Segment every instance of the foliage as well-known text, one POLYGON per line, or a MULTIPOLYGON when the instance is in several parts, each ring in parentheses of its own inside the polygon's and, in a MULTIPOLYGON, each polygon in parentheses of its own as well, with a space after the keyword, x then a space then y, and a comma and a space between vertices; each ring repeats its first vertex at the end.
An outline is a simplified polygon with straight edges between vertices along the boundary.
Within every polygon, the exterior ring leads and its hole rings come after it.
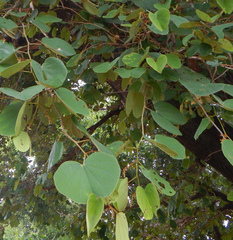
POLYGON ((0 27, 1 31, 0 50, 0 110, 1 158, 0 167, 0 231, 9 235, 8 228, 18 226, 27 218, 39 229, 47 232, 57 227, 56 239, 69 237, 78 239, 230 239, 232 230, 232 185, 233 105, 232 18, 233 5, 231 0, 192 1, 126 0, 75 0, 71 1, 45 0, 31 1, 27 0, 9 1, 0 1, 0 27), (223 221, 228 223, 226 228, 223 221))

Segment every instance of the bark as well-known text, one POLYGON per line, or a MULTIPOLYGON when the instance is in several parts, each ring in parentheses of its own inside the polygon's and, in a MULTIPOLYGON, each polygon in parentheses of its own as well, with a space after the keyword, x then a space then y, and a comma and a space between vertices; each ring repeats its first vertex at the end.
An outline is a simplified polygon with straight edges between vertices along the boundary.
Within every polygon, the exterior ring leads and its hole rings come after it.
MULTIPOLYGON (((233 182, 233 167, 230 163, 224 156, 221 150, 221 138, 220 134, 215 127, 211 127, 211 128, 204 131, 197 140, 194 139, 194 135, 201 121, 201 118, 197 117, 190 120, 184 125, 180 127, 180 131, 182 132, 183 136, 177 136, 176 138, 182 145, 193 153, 196 157, 197 161, 201 160, 208 164, 225 177, 230 181, 233 182)), ((229 125, 225 125, 224 128, 230 138, 233 138, 233 129, 229 125)), ((219 125, 217 121, 216 120, 216 124, 219 125)))

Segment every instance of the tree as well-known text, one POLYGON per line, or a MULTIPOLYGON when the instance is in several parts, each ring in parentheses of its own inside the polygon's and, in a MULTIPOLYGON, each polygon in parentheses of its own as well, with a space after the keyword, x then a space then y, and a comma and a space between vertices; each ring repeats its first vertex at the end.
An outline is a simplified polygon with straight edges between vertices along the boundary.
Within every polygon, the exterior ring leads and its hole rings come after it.
POLYGON ((232 36, 232 17, 233 5, 231 0, 190 1, 128 0, 72 0, 39 0, 35 1, 19 0, 15 1, 0 1, 1 10, 0 73, 1 109, 0 118, 1 152, 0 185, 1 230, 3 236, 6 226, 16 227, 22 220, 30 218, 43 234, 50 225, 58 229, 61 238, 69 236, 75 239, 187 239, 231 239, 232 235, 233 181, 232 138, 233 113, 232 36))

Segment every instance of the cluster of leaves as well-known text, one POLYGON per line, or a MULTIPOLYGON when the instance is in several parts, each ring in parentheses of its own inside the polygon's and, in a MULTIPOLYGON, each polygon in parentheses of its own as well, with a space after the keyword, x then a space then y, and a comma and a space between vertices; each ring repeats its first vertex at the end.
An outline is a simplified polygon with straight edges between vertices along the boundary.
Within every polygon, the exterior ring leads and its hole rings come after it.
POLYGON ((100 1, 78 0, 71 1, 41 0, 35 1, 18 1, 0 1, 1 14, 0 23, 2 38, 0 42, 1 111, 0 116, 0 131, 3 152, 0 172, 1 196, 1 231, 8 224, 15 226, 19 223, 21 211, 25 208, 34 213, 37 223, 55 224, 53 220, 47 221, 41 209, 57 222, 67 209, 61 203, 72 201, 79 204, 80 211, 71 222, 81 222, 78 228, 69 223, 67 228, 74 237, 84 239, 88 237, 106 239, 145 239, 154 236, 171 238, 184 237, 218 236, 222 230, 227 240, 230 235, 220 222, 230 217, 229 209, 233 200, 229 182, 225 180, 218 181, 215 169, 200 170, 200 179, 196 179, 199 173, 192 169, 198 164, 191 152, 177 140, 185 134, 181 127, 198 116, 202 118, 193 138, 197 141, 206 129, 215 128, 222 137, 221 150, 229 164, 233 165, 233 142, 225 130, 224 123, 233 123, 233 89, 230 71, 233 67, 232 56, 233 49, 231 16, 233 5, 231 0, 195 1, 124 0, 100 1), (158 223, 166 225, 158 231, 158 223), (29 163, 29 156, 33 159, 34 165, 29 163), (62 212, 54 210, 59 205, 62 212), (203 210, 208 216, 204 221, 203 210), (215 123, 215 118, 219 119, 220 125, 215 123), (226 195, 218 191, 223 188, 226 195), (172 236, 171 229, 177 232, 172 236), (225 215, 218 216, 223 210, 225 215), (195 231, 197 223, 200 227, 195 231), (198 204, 202 205, 201 211, 198 204))

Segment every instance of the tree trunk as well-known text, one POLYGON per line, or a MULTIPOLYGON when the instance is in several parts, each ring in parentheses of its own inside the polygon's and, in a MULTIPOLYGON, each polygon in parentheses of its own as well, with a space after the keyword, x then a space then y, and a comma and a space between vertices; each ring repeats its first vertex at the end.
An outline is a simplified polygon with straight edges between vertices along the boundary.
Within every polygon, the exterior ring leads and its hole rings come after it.
MULTIPOLYGON (((190 120, 184 125, 180 127, 180 131, 182 132, 183 136, 177 136, 176 138, 184 147, 188 149, 199 159, 203 161, 211 166, 225 177, 230 181, 233 182, 233 167, 230 163, 224 156, 221 150, 221 137, 219 133, 214 126, 206 130, 201 134, 197 140, 194 139, 194 135, 201 121, 201 118, 197 117, 190 120)), ((225 125, 224 128, 230 138, 233 138, 233 129, 229 125, 225 125)), ((216 120, 216 125, 219 125, 217 121, 216 120)))

